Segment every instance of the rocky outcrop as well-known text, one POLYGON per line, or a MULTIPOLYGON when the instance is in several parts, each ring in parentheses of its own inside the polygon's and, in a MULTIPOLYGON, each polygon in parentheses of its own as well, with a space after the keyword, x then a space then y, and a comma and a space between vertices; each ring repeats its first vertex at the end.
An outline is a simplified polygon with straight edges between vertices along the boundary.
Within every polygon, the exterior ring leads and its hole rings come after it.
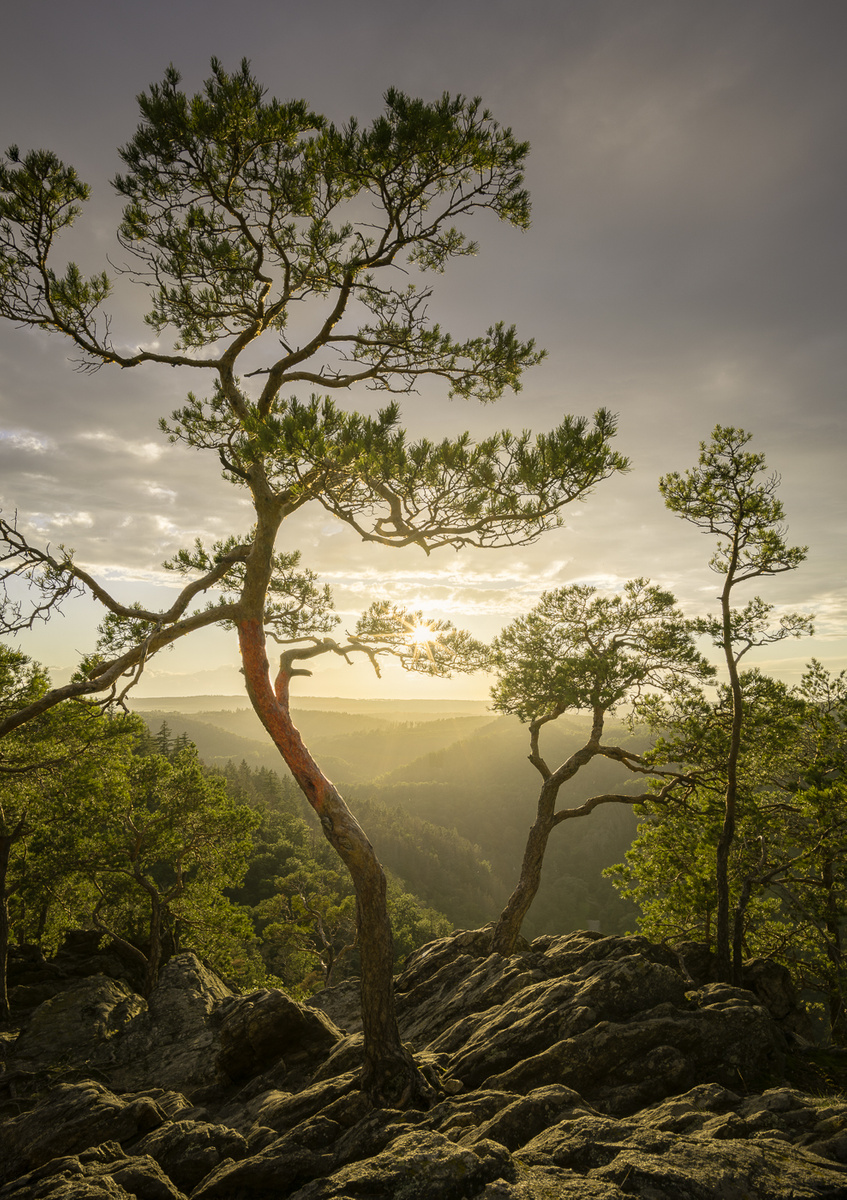
POLYGON ((78 1084, 57 1084, 47 1097, 32 1110, 4 1123, 2 1145, 6 1175, 13 1175, 42 1166, 54 1158, 75 1155, 106 1142, 128 1143, 162 1125, 188 1104, 182 1096, 173 1094, 165 1100, 167 1093, 118 1096, 102 1084, 88 1081, 78 1084))
POLYGON ((457 933, 414 954, 395 983, 401 1030, 442 1097, 429 1111, 374 1110, 356 1084, 362 1044, 351 986, 342 983, 302 1007, 274 988, 238 997, 189 953, 171 958, 147 1003, 122 981, 102 972, 75 979, 36 1008, 7 1052, 6 1073, 0 1075, 0 1200, 73 1200, 98 1197, 176 1200, 350 1200, 354 1197, 436 1200, 539 1200, 543 1197, 664 1200, 778 1200, 847 1196, 847 1102, 819 1099, 785 1083, 785 1059, 797 1054, 797 1032, 806 1027, 789 983, 772 964, 751 964, 747 990, 714 983, 690 948, 678 953, 637 939, 582 933, 538 939, 509 959, 490 953, 490 930, 457 933))
POLYGON ((304 1083, 314 1072, 316 1060, 332 1051, 343 1038, 341 1033, 331 1020, 321 1012, 295 1003, 279 990, 267 990, 236 999, 220 1008, 217 1039, 218 1044, 217 1065, 222 1074, 234 1081, 252 1078, 265 1072, 270 1064, 274 1064, 277 1074, 284 1076, 289 1087, 304 1083))

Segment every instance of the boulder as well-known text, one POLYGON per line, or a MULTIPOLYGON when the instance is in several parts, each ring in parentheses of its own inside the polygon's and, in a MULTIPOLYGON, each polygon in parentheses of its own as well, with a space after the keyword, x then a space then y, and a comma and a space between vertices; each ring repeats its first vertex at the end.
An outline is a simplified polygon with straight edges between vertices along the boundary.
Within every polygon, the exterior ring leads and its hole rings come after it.
POLYGON ((59 1156, 77 1155, 104 1142, 126 1143, 162 1125, 168 1118, 167 1112, 154 1097, 143 1095, 120 1097, 101 1084, 88 1081, 76 1084, 58 1084, 44 1100, 33 1109, 4 1123, 2 1134, 2 1177, 10 1179, 23 1172, 39 1167, 59 1156))
POLYGON ((317 993, 306 1000, 306 1005, 324 1012, 341 1031, 348 1034, 354 1034, 360 1032, 362 1028, 360 983, 357 979, 351 979, 340 983, 317 993))
MULTIPOLYGON (((527 972, 519 976, 511 964, 493 955, 469 973, 463 992, 475 992, 474 998, 485 988, 504 998, 491 1008, 460 1018, 429 1043, 430 1050, 451 1053, 451 1071, 468 1087, 473 1087, 540 1054, 545 1055, 557 1044, 611 1021, 626 1021, 662 1002, 685 1004, 685 982, 669 967, 655 964, 634 954, 622 959, 587 964, 568 976, 534 981, 527 972)), ((539 1067, 523 1072, 526 1079, 539 1067)), ((546 1076, 537 1083, 557 1080, 546 1076)))
POLYGON ((133 1155, 148 1156, 156 1161, 175 1186, 187 1194, 225 1159, 237 1161, 246 1157, 250 1149, 247 1140, 240 1134, 226 1126, 187 1120, 177 1120, 161 1125, 132 1146, 133 1155))
POLYGON ((126 1155, 116 1143, 107 1143, 74 1156, 60 1157, 0 1188, 0 1200, 186 1200, 186 1196, 175 1187, 152 1158, 126 1155))
POLYGON ((10 947, 7 971, 7 981, 12 1012, 17 1015, 29 1012, 40 1004, 65 990, 75 981, 94 975, 103 975, 116 980, 121 980, 137 993, 142 988, 144 972, 140 964, 126 948, 110 940, 103 945, 104 936, 97 931, 86 930, 69 932, 62 946, 52 958, 47 960, 39 948, 34 946, 10 947))
POLYGON ((388 1200, 457 1200, 479 1193, 490 1180, 497 1179, 509 1165, 509 1156, 503 1147, 495 1143, 480 1141, 469 1149, 458 1145, 442 1135, 427 1130, 413 1130, 393 1139, 381 1152, 368 1160, 352 1163, 325 1179, 318 1179, 296 1191, 297 1200, 340 1200, 352 1196, 384 1197, 388 1200))
POLYGON ((769 959, 755 958, 745 963, 743 969, 743 982, 745 987, 753 992, 777 1024, 788 1034, 793 1034, 808 1043, 814 1041, 814 1030, 812 1022, 798 996, 789 972, 784 966, 769 959))
POLYGON ((167 962, 148 1000, 147 1010, 123 1030, 121 1036, 89 1060, 104 1073, 112 1085, 120 1090, 141 1090, 156 1086, 181 1092, 190 1097, 201 1097, 218 1088, 217 1040, 211 1017, 221 1004, 233 998, 233 992, 191 952, 176 955, 167 962))
POLYGON ((96 1057, 107 1057, 114 1039, 148 1008, 146 1003, 123 982, 100 975, 93 975, 71 984, 64 990, 38 1006, 13 1045, 9 1060, 19 1070, 35 1070, 52 1064, 81 1065, 96 1057))
MULTIPOLYGON (((799 1147, 788 1118, 756 1136, 743 1115, 752 1111, 748 1102, 727 1089, 712 1085, 650 1107, 630 1118, 612 1118, 588 1112, 577 1113, 542 1132, 520 1149, 521 1161, 541 1171, 553 1166, 573 1172, 603 1195, 611 1186, 621 1189, 618 1193, 653 1200, 748 1200, 797 1200, 826 1197, 834 1200, 847 1194, 847 1167, 799 1147)), ((756 1111, 772 1111, 771 1105, 781 1106, 776 1093, 769 1092, 755 1105, 756 1111)), ((794 1097, 791 1102, 813 1122, 811 1099, 794 1097)))
POLYGON ((281 1059, 287 1082, 302 1081, 310 1077, 336 1045, 344 1039, 342 1033, 322 1011, 295 1003, 279 989, 269 989, 235 999, 223 1008, 219 1017, 217 1066, 231 1081, 239 1080, 264 1072, 281 1059))
POLYGON ((356 1031, 357 985, 340 985, 303 1007, 275 988, 237 997, 192 954, 174 956, 147 1002, 105 974, 77 979, 34 1012, 9 1053, 0 1131, 6 1177, 0 1200, 182 1200, 278 1200, 350 1200, 354 1197, 441 1200, 624 1200, 743 1200, 799 1200, 847 1196, 847 1106, 837 1094, 820 1100, 785 1082, 785 1063, 798 1060, 796 999, 773 964, 751 964, 743 990, 712 982, 695 949, 652 946, 643 939, 582 933, 540 938, 508 958, 491 953, 491 928, 440 939, 410 956, 396 984, 402 1034, 441 1098, 427 1111, 376 1110, 358 1087, 363 1037, 356 1031))
POLYGON ((752 1002, 749 994, 708 984, 689 996, 690 1009, 681 1009, 666 1003, 638 1014, 638 1020, 600 1021, 579 1033, 552 1044, 528 1058, 515 1057, 514 1064, 498 1074, 489 1074, 483 1058, 457 1055, 451 1068, 467 1083, 466 1076, 483 1077, 489 1086, 523 1093, 545 1083, 561 1083, 578 1091, 595 1106, 611 1113, 628 1114, 663 1097, 686 1090, 699 1081, 714 1081, 729 1086, 757 1086, 780 1070, 784 1045, 779 1032, 761 1008, 752 1002))

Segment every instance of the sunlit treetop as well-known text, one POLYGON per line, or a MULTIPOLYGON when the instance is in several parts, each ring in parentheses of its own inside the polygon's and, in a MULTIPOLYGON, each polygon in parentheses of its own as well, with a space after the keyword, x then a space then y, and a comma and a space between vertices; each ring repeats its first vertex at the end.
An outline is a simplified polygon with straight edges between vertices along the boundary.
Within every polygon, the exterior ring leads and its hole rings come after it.
POLYGON ((709 564, 718 573, 732 572, 736 583, 750 578, 793 570, 805 559, 807 547, 789 547, 785 541, 784 508, 776 493, 780 483, 778 473, 767 473, 765 455, 744 450, 753 435, 739 428, 718 425, 714 428, 711 444, 701 443, 698 467, 684 473, 672 472, 662 477, 659 486, 668 508, 704 531, 718 536, 718 547, 709 564))
POLYGON ((249 492, 256 523, 248 534, 178 553, 167 565, 186 580, 177 600, 165 611, 118 601, 62 547, 51 552, 30 544, 22 528, 0 516, 0 588, 14 576, 26 578, 36 599, 30 611, 0 594, 1 625, 8 633, 28 628, 80 589, 93 595, 107 610, 96 652, 87 659, 75 695, 136 679, 152 654, 199 628, 218 623, 261 631, 282 643, 289 664, 322 651, 349 654, 353 642, 373 655, 377 627, 412 670, 452 669, 479 654, 445 626, 435 638, 384 627, 386 613, 340 640, 329 636, 337 621, 329 594, 292 551, 275 549, 282 521, 313 500, 368 542, 423 549, 525 545, 562 522, 562 509, 629 464, 611 448, 617 420, 603 408, 590 419, 566 415, 549 433, 501 431, 484 438, 408 439, 394 399, 374 415, 342 409, 341 393, 355 385, 395 393, 409 392, 428 376, 452 395, 489 401, 520 385, 522 373, 543 354, 502 323, 470 338, 448 334, 428 314, 433 276, 475 249, 462 224, 484 212, 523 230, 530 221, 522 168, 529 149, 475 100, 445 95, 430 104, 389 90, 383 112, 369 125, 335 125, 301 102, 270 99, 245 63, 230 75, 216 59, 202 91, 186 94, 174 68, 139 97, 141 124, 121 152, 125 170, 113 181, 125 204, 117 236, 126 257, 116 272, 150 293, 146 319, 163 343, 123 352, 132 342, 107 312, 116 269, 86 278, 76 265, 56 267, 57 240, 88 199, 88 186, 50 151, 11 152, 0 170, 0 316, 67 337, 84 367, 174 365, 207 382, 161 425, 172 440, 216 454, 226 480, 249 492))
POLYGON ((86 279, 74 263, 60 275, 45 266, 59 232, 73 222, 90 189, 50 151, 22 155, 14 146, 0 176, 3 313, 11 318, 71 335, 89 364, 155 361, 202 367, 235 361, 244 348, 269 331, 278 342, 265 368, 259 412, 270 412, 281 386, 304 382, 326 390, 361 381, 390 390, 409 390, 421 375, 439 374, 456 394, 494 399, 542 355, 502 325, 472 339, 457 341, 428 320, 429 287, 408 281, 409 268, 441 272, 451 258, 474 253, 477 247, 454 223, 482 208, 521 229, 529 225, 529 198, 522 184, 527 145, 499 126, 479 101, 445 95, 430 105, 392 89, 385 95, 385 112, 364 129, 354 120, 338 128, 300 102, 269 99, 245 62, 231 75, 215 59, 204 89, 192 97, 183 92, 175 68, 138 98, 142 120, 134 137, 119 151, 127 170, 113 181, 125 204, 118 240, 130 257, 126 269, 150 290, 149 326, 174 338, 173 352, 143 349, 127 356, 117 351, 100 308, 114 284, 106 272, 86 279), (313 332, 295 347, 284 340, 289 319, 307 299, 321 302, 313 332))
POLYGON ((495 640, 493 657, 498 679, 492 693, 496 710, 515 714, 524 722, 549 721, 568 711, 613 712, 620 703, 634 704, 646 693, 669 690, 686 691, 689 682, 708 679, 714 672, 696 648, 691 623, 684 617, 672 594, 642 578, 628 581, 621 591, 605 595, 590 585, 573 585, 546 592, 530 612, 514 620, 495 640))
POLYGON ((357 385, 390 392, 411 392, 425 376, 443 381, 449 394, 494 401, 543 355, 502 323, 470 338, 456 338, 430 319, 428 276, 477 248, 459 226, 482 210, 523 230, 530 220, 522 169, 528 149, 475 100, 445 95, 431 104, 389 90, 383 113, 366 128, 354 120, 338 128, 300 101, 270 100, 245 63, 231 75, 216 60, 201 92, 187 95, 174 68, 139 97, 142 122, 121 153, 127 170, 114 181, 126 204, 117 236, 128 258, 122 270, 151 294, 146 321, 173 345, 120 352, 131 339, 117 331, 105 307, 115 282, 107 272, 86 279, 76 265, 55 269, 56 239, 88 198, 88 187, 50 151, 11 152, 0 172, 0 316, 67 336, 87 367, 160 363, 208 373, 207 397, 193 395, 163 426, 173 439, 216 452, 228 479, 252 490, 255 503, 274 503, 278 519, 314 499, 368 540, 423 548, 525 544, 560 522, 560 508, 628 464, 609 447, 616 420, 602 409, 593 421, 568 417, 546 435, 503 432, 477 442, 468 434, 440 442, 407 440, 395 403, 373 416, 343 411, 324 394, 357 385), (310 399, 290 393, 304 386, 310 399))

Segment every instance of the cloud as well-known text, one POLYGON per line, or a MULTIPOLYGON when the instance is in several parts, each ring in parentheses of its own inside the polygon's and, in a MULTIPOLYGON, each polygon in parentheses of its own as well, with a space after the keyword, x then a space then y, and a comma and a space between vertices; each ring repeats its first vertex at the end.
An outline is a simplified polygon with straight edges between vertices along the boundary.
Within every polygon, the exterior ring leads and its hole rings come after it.
POLYGON ((96 432, 87 431, 76 434, 76 440, 96 443, 104 450, 111 453, 125 453, 137 458, 147 461, 155 461, 160 458, 165 451, 166 446, 152 442, 145 442, 141 443, 130 441, 115 434, 102 431, 96 432))
POLYGON ((847 588, 820 593, 802 606, 802 610, 810 613, 814 622, 816 638, 821 640, 844 639, 847 626, 847 588))
POLYGON ((53 441, 47 437, 24 430, 0 430, 0 443, 10 447, 14 450, 40 454, 45 453, 54 447, 53 441))
MULTIPOLYGON (((812 547, 802 571, 761 587, 763 598, 814 613, 822 658, 838 654, 847 619, 843 548, 847 474, 842 470, 847 297, 843 219, 847 197, 846 78, 842 63, 847 6, 774 4, 772 0, 574 4, 540 0, 530 21, 507 0, 489 0, 484 29, 465 6, 435 4, 441 22, 412 8, 394 21, 372 20, 382 5, 366 0, 362 12, 331 2, 339 36, 322 39, 321 10, 304 7, 292 26, 274 6, 255 6, 252 55, 258 76, 278 91, 279 52, 285 50, 287 94, 306 95, 335 121, 376 116, 384 86, 399 79, 408 92, 432 97, 445 89, 481 95, 497 116, 534 144, 526 178, 533 197, 533 227, 525 237, 487 218, 467 226, 481 248, 436 283, 432 315, 459 337, 503 319, 550 350, 549 358, 525 378, 523 392, 487 409, 446 400, 436 381, 402 402, 412 438, 452 436, 468 426, 478 438, 502 427, 548 429, 566 412, 589 413, 603 404, 621 415, 617 445, 634 467, 564 513, 567 527, 521 549, 418 558, 362 543, 342 524, 302 510, 286 523, 279 547, 309 549, 303 561, 332 585, 345 615, 384 595, 490 631, 535 604, 542 591, 576 581, 614 588, 641 574, 676 592, 688 613, 715 611, 717 582, 706 566, 712 547, 666 511, 655 487, 659 474, 691 465, 716 421, 747 427, 779 473, 793 538, 812 547), (308 51, 318 38, 326 53, 327 68, 317 86, 308 51)), ((157 565, 179 545, 245 531, 253 522, 246 492, 221 485, 215 460, 157 440, 155 419, 178 405, 204 372, 157 368, 75 375, 61 339, 0 327, 3 508, 35 513, 42 530, 72 530, 79 559, 129 593, 180 584, 157 565)), ((104 183, 114 172, 113 147, 124 142, 138 119, 132 96, 160 70, 156 37, 127 38, 128 16, 100 26, 85 6, 65 6, 45 43, 39 5, 17 5, 0 90, 21 144, 51 144, 95 185, 90 206, 73 237, 113 229, 118 203, 104 183), (80 71, 96 82, 83 94, 73 88, 80 71), (122 65, 110 75, 97 70, 103 56, 122 65), (37 57, 16 52, 19 45, 38 47, 37 57)), ((193 90, 208 72, 208 56, 239 37, 234 9, 212 2, 202 28, 172 22, 170 54, 193 90)), ((140 320, 147 299, 124 278, 110 299, 116 345, 159 349, 154 332, 140 320)), ((365 410, 379 399, 360 391, 349 403, 365 410)), ((247 368, 264 365, 258 343, 247 368)))
POLYGON ((159 533, 170 539, 178 539, 180 536, 180 530, 179 526, 169 519, 162 516, 156 516, 153 520, 154 526, 159 533))
POLYGON ((61 512, 50 514, 36 512, 29 516, 29 523, 42 534, 57 530, 68 529, 86 529, 94 527, 94 519, 89 511, 81 511, 79 512, 61 512))
POLYGON ((177 498, 178 494, 175 490, 153 483, 148 482, 144 484, 144 488, 149 495, 155 499, 166 501, 168 503, 173 503, 177 498))

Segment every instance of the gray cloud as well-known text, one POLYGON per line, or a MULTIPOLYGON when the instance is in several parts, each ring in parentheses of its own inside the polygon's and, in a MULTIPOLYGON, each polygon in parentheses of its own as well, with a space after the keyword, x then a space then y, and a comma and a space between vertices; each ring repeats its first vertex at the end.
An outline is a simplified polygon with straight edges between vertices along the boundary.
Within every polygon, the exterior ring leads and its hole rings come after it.
MULTIPOLYGON (((272 92, 302 96, 336 120, 372 117, 388 84, 431 97, 444 89, 482 95, 497 117, 533 143, 528 179, 534 202, 534 227, 524 236, 485 220, 479 223, 480 254, 437 281, 432 311, 458 332, 474 332, 501 318, 536 336, 551 352, 517 395, 486 411, 448 402, 434 387, 404 404, 415 434, 555 424, 565 411, 589 413, 602 403, 620 413, 620 449, 634 460, 631 475, 607 483, 566 519, 568 527, 519 552, 419 558, 363 545, 320 513, 299 518, 285 534, 311 565, 326 572, 345 612, 362 606, 373 588, 391 586, 400 597, 427 599, 487 634, 547 587, 577 579, 612 581, 643 573, 674 587, 691 610, 714 596, 705 540, 665 511, 655 486, 660 473, 689 466, 716 421, 744 425, 780 473, 793 539, 811 546, 807 565, 763 590, 776 601, 818 611, 821 637, 789 648, 775 667, 791 676, 812 652, 840 667, 847 664, 843 545, 847 522, 844 458, 847 291, 847 85, 843 65, 847 10, 840 0, 711 0, 536 0, 520 8, 503 0, 435 1, 417 8, 383 0, 305 7, 250 0, 237 7, 207 0, 147 4, 142 19, 125 7, 96 0, 85 5, 21 5, 7 18, 0 56, 0 141, 52 146, 92 182, 94 199, 68 249, 91 271, 116 252, 112 234, 119 207, 106 181, 120 167, 115 148, 131 136, 137 120, 133 97, 173 61, 197 87, 215 53, 232 65, 245 54, 272 92)), ((221 482, 215 460, 167 445, 155 426, 197 381, 153 370, 79 375, 66 363, 66 347, 30 332, 3 328, 0 332, 0 505, 131 588, 153 589, 160 561, 197 535, 213 539, 250 522, 244 498, 221 482)), ((114 332, 119 341, 149 340, 140 296, 123 281, 116 288, 114 332)), ((69 659, 93 626, 82 617, 65 640, 69 659)), ((53 664, 64 651, 54 628, 43 654, 53 664)), ((212 653, 232 656, 224 638, 212 653)), ((367 392, 349 403, 371 408, 367 392)))

